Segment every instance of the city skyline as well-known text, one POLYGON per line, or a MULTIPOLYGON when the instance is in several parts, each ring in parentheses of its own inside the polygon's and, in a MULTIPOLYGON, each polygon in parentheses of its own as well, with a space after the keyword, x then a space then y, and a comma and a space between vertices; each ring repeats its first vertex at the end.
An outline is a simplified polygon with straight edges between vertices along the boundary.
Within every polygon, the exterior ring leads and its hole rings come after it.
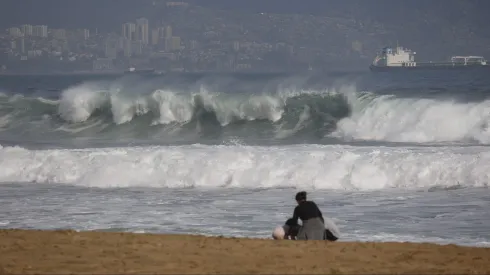
POLYGON ((463 22, 460 27, 453 26, 452 33, 447 29, 444 17, 440 17, 440 22, 425 23, 426 12, 413 13, 419 19, 395 28, 393 24, 387 25, 366 17, 353 18, 348 13, 335 17, 294 14, 277 14, 242 12, 230 10, 211 9, 192 4, 192 1, 155 1, 150 5, 153 11, 121 21, 119 25, 110 29, 99 27, 61 28, 47 24, 28 24, 24 22, 9 26, 0 39, 0 65, 2 71, 31 70, 42 67, 57 70, 83 70, 121 71, 131 67, 154 68, 165 71, 180 71, 223 70, 227 71, 248 70, 322 70, 334 66, 367 67, 377 50, 381 47, 399 42, 426 56, 439 59, 452 55, 484 55, 490 52, 490 37, 481 34, 481 30, 476 28, 470 32, 465 29, 467 24, 463 22), (420 31, 422 26, 429 31, 432 27, 434 32, 420 31), (437 43, 431 48, 427 40, 437 43))
MULTIPOLYGON (((118 54, 122 50, 124 59, 156 52, 170 52, 181 49, 181 38, 173 35, 172 26, 168 25, 155 24, 150 28, 150 21, 144 17, 139 17, 132 21, 129 21, 122 24, 120 34, 114 31, 102 34, 98 32, 97 28, 92 32, 87 28, 77 29, 51 28, 47 25, 37 25, 23 24, 19 26, 13 26, 7 29, 8 39, 10 39, 10 55, 20 55, 19 61, 38 58, 42 55, 42 51, 34 46, 26 47, 26 41, 38 39, 52 39, 51 44, 54 45, 58 41, 63 41, 58 47, 54 47, 58 49, 56 56, 63 55, 60 53, 66 51, 67 41, 75 39, 79 41, 87 41, 91 39, 91 32, 96 40, 100 35, 104 36, 98 42, 103 44, 104 49, 103 54, 96 55, 93 61, 93 70, 111 70, 115 67, 110 63, 118 58, 118 54)), ((77 59, 73 55, 71 59, 77 59)), ((5 65, 1 67, 5 70, 5 65)))

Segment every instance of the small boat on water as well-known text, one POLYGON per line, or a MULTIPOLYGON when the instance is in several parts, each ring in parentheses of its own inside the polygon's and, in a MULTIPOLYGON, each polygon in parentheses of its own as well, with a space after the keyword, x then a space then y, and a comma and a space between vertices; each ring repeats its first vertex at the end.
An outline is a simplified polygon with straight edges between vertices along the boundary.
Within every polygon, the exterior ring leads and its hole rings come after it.
POLYGON ((128 74, 153 74, 155 73, 155 69, 151 68, 143 69, 137 69, 133 67, 131 67, 123 73, 128 74))

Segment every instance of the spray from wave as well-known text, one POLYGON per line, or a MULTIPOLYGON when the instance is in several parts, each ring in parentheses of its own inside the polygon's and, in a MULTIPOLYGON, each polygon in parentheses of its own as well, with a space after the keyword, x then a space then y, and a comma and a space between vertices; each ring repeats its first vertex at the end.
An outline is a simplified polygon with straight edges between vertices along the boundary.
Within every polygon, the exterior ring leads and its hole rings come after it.
POLYGON ((374 140, 381 141, 426 143, 427 142, 477 142, 481 144, 490 144, 490 99, 479 102, 462 103, 451 100, 443 100, 412 98, 400 98, 390 95, 377 96, 371 93, 364 93, 354 98, 349 97, 349 104, 352 109, 352 115, 342 119, 337 123, 337 130, 331 135, 345 139, 374 140))
POLYGON ((6 122, 3 129, 12 132, 29 129, 31 133, 41 132, 55 138, 66 133, 72 137, 123 138, 147 138, 155 140, 182 139, 189 138, 198 143, 202 138, 219 139, 246 139, 250 137, 280 139, 289 137, 302 132, 321 132, 321 137, 335 128, 335 121, 348 114, 349 108, 342 93, 355 91, 353 86, 346 85, 335 88, 326 88, 322 90, 307 90, 292 86, 286 86, 282 83, 261 88, 255 91, 253 85, 246 91, 228 91, 222 88, 218 89, 212 85, 197 84, 192 87, 145 87, 123 84, 102 85, 99 83, 86 83, 64 90, 58 99, 46 101, 32 98, 22 103, 30 106, 19 113, 13 112, 10 98, 4 101, 3 116, 6 122), (31 119, 29 123, 17 123, 27 117, 31 119), (35 127, 32 117, 38 119, 39 127, 35 127), (41 111, 43 119, 39 119, 41 111))
POLYGON ((82 142, 91 142, 99 140, 106 145, 121 143, 177 144, 184 143, 203 143, 218 144, 227 143, 258 144, 291 140, 295 143, 329 143, 359 141, 425 143, 467 143, 490 144, 490 132, 488 125, 490 117, 490 101, 470 102, 459 102, 449 98, 403 98, 392 95, 380 95, 373 92, 358 91, 353 83, 349 81, 334 85, 306 85, 311 79, 291 77, 263 81, 258 84, 252 80, 238 81, 228 78, 212 78, 205 81, 168 80, 162 81, 134 79, 104 82, 86 82, 66 89, 54 98, 30 97, 19 95, 0 95, 0 130, 4 140, 18 141, 20 134, 24 139, 60 143, 64 140, 82 142))

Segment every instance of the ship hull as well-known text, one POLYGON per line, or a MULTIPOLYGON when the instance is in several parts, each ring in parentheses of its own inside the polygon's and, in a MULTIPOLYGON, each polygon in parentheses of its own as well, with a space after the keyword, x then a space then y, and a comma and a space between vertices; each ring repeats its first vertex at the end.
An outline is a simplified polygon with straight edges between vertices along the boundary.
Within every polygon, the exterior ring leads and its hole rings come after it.
POLYGON ((379 72, 388 71, 409 71, 432 70, 482 70, 489 69, 490 67, 489 65, 460 65, 446 64, 429 63, 421 65, 417 64, 417 66, 410 67, 406 67, 400 66, 401 67, 387 66, 376 66, 372 65, 369 67, 371 71, 376 72, 381 71, 379 72))
POLYGON ((130 71, 128 70, 123 73, 128 74, 154 74, 155 72, 155 70, 153 69, 142 69, 138 70, 130 71))

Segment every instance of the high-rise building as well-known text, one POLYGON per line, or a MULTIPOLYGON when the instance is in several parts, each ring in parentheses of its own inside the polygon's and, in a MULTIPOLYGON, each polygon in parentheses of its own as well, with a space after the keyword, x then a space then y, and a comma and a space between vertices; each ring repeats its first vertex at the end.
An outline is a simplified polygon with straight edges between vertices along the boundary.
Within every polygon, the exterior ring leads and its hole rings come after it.
POLYGON ((22 36, 22 38, 20 38, 20 51, 21 53, 25 53, 25 40, 22 36))
POLYGON ((90 30, 88 29, 77 29, 73 32, 66 33, 66 36, 70 38, 74 38, 78 41, 79 40, 88 40, 90 37, 90 30))
POLYGON ((171 38, 173 36, 172 33, 172 27, 170 26, 166 26, 164 29, 165 34, 164 35, 165 38, 171 38))
POLYGON ((31 25, 22 25, 21 28, 21 30, 25 37, 26 36, 32 36, 33 32, 33 26, 31 25))
POLYGON ((132 41, 126 38, 124 38, 123 44, 123 48, 124 56, 127 57, 131 57, 132 55, 132 41))
POLYGON ((169 38, 164 38, 164 50, 167 52, 169 52, 173 50, 172 47, 172 39, 171 37, 169 38))
POLYGON ((150 44, 155 45, 159 44, 160 33, 160 29, 156 28, 158 29, 153 29, 152 32, 151 41, 153 42, 150 44))
POLYGON ((37 26, 33 26, 33 30, 32 35, 34 36, 43 37, 47 37, 48 35, 48 29, 46 25, 35 25, 37 26))
POLYGON ((189 43, 189 47, 191 50, 195 50, 198 46, 198 42, 195 40, 191 40, 189 43))
POLYGON ((105 50, 105 54, 106 58, 113 58, 113 59, 117 57, 118 48, 118 41, 114 39, 108 38, 106 41, 105 50))
POLYGON ((172 37, 171 43, 172 45, 172 50, 180 50, 181 46, 181 38, 179 37, 172 37))
POLYGON ((134 23, 126 23, 122 25, 122 36, 130 41, 135 40, 135 36, 136 26, 134 23))
POLYGON ((240 42, 238 41, 234 41, 233 43, 233 47, 234 51, 239 51, 240 49, 240 42))
POLYGON ((147 19, 145 18, 141 18, 136 20, 136 32, 137 40, 143 42, 143 44, 147 45, 149 42, 149 23, 147 19))
POLYGON ((165 38, 165 51, 171 51, 180 50, 181 44, 181 38, 179 37, 171 37, 169 38, 165 38))
POLYGON ((53 38, 60 40, 66 40, 66 30, 64 29, 52 29, 51 31, 53 38))
POLYGON ((90 38, 90 31, 88 29, 84 29, 82 30, 83 34, 84 40, 86 40, 90 38))
POLYGON ((131 51, 133 55, 141 55, 143 52, 143 42, 141 41, 133 41, 131 44, 131 51))
POLYGON ((10 36, 16 37, 20 37, 23 36, 23 35, 20 28, 14 27, 13 27, 9 29, 9 32, 10 36))

